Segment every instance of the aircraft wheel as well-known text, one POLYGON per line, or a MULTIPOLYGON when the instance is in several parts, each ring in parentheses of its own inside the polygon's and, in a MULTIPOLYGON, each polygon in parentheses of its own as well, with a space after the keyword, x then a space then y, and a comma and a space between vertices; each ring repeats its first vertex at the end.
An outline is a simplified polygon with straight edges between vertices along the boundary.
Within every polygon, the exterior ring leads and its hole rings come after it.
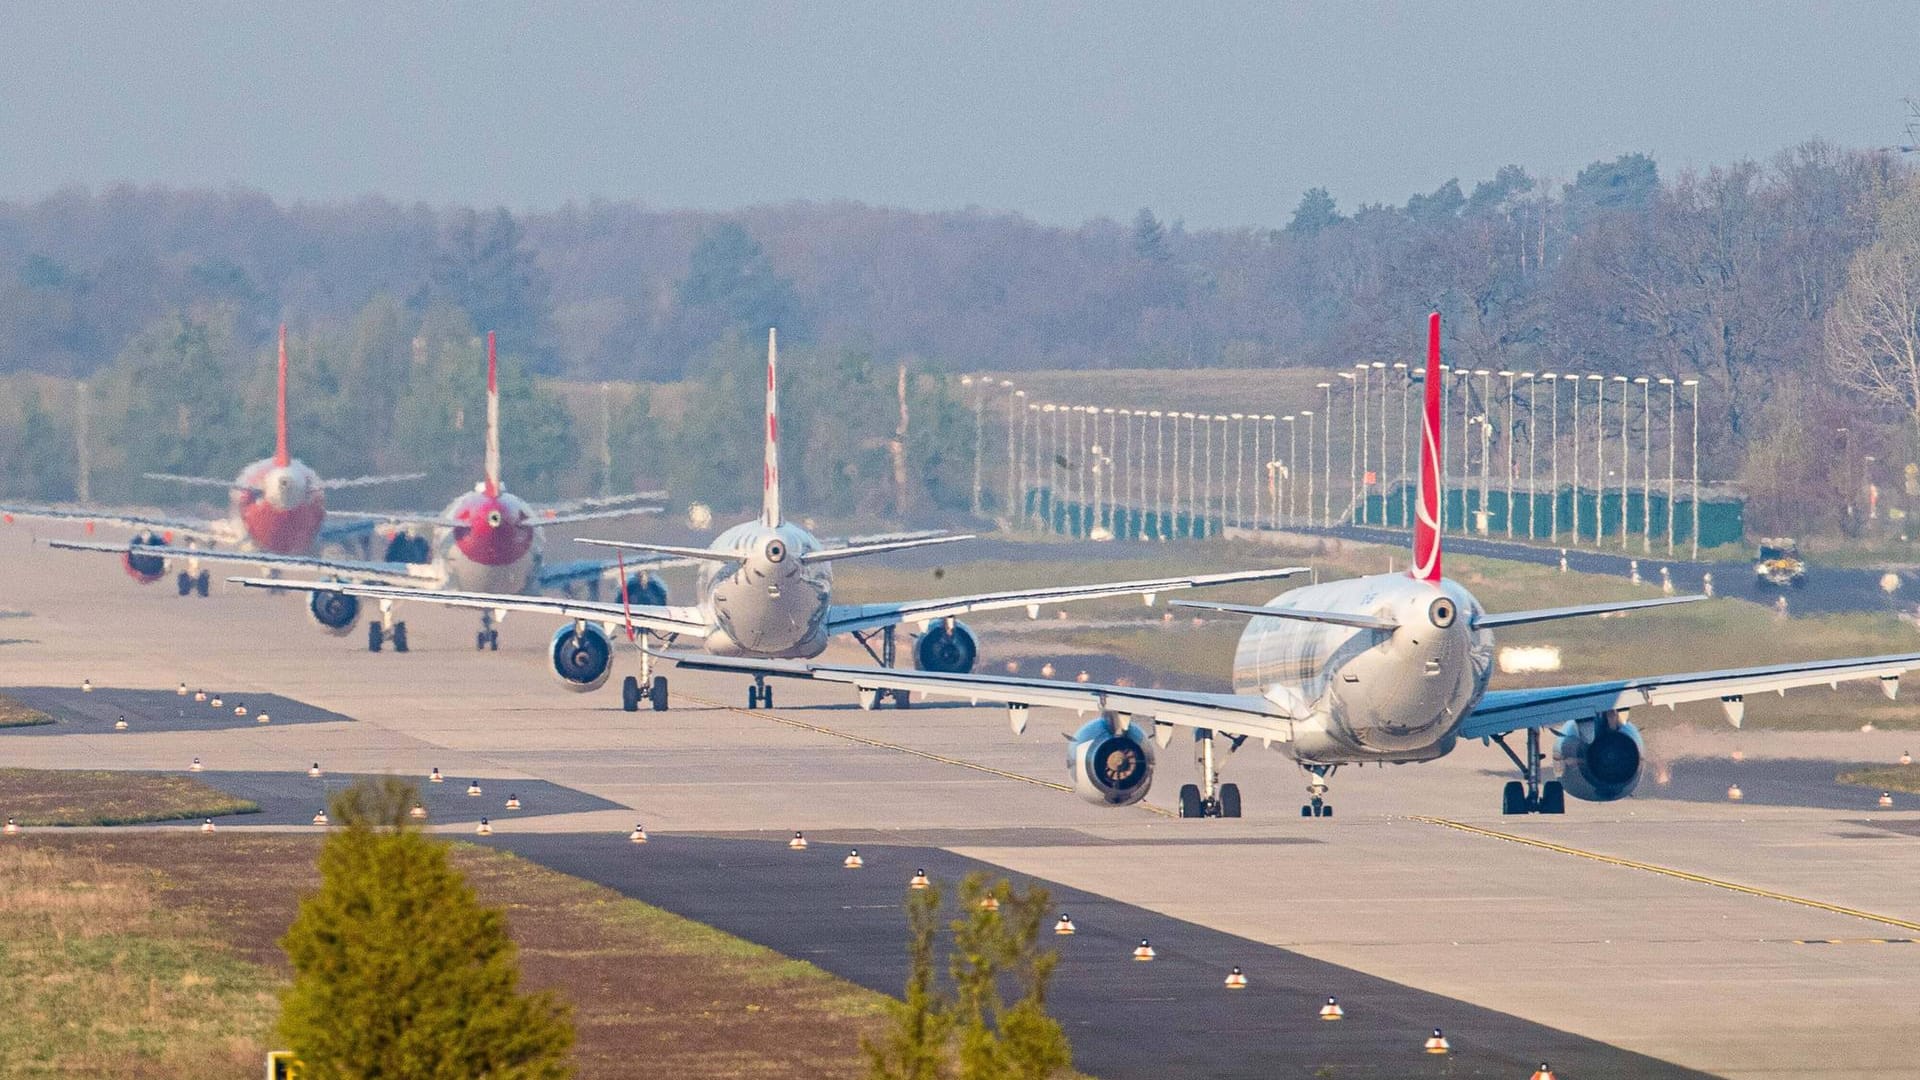
POLYGON ((394 625, 392 632, 392 639, 394 651, 398 653, 405 653, 409 651, 406 629, 406 623, 399 622, 394 625))
POLYGON ((762 708, 771 709, 774 705, 774 694, 772 686, 768 686, 763 689, 760 695, 762 708))
POLYGON ((497 629, 488 630, 488 647, 490 651, 498 651, 499 638, 497 629))
POLYGON ((190 595, 193 590, 194 584, 192 576, 182 570, 177 577, 178 594, 183 597, 190 595))
POLYGON ((368 651, 376 653, 381 652, 384 641, 384 634, 382 626, 377 622, 370 622, 368 626, 368 651))
POLYGON ((759 707, 760 699, 760 691, 758 687, 750 685, 747 692, 747 709, 753 709, 759 707))
POLYGON ((1502 813, 1506 815, 1516 815, 1528 813, 1528 808, 1526 804, 1525 787, 1520 781, 1509 781, 1504 785, 1502 800, 1502 813))
POLYGON ((209 595, 210 579, 210 571, 203 569, 199 573, 195 582, 195 590, 200 598, 205 598, 209 595))
POLYGON ((1565 797, 1563 784, 1559 781, 1548 781, 1542 787, 1539 803, 1539 813, 1545 814, 1560 815, 1565 814, 1565 797))
POLYGON ((1220 816, 1224 818, 1240 818, 1242 814, 1241 794, 1237 784, 1231 783, 1221 785, 1219 793, 1220 816))
POLYGON ((487 633, 479 630, 476 634, 476 651, 481 651, 485 649, 487 644, 487 633))
POLYGON ((668 682, 666 676, 655 676, 648 690, 648 697, 654 711, 666 711, 668 707, 668 682))
POLYGON ((1181 786, 1179 793, 1179 817, 1184 818, 1198 818, 1204 816, 1204 809, 1198 786, 1190 783, 1181 786))
POLYGON ((640 688, 636 676, 628 675, 622 681, 622 707, 624 711, 631 712, 637 711, 640 694, 640 688))

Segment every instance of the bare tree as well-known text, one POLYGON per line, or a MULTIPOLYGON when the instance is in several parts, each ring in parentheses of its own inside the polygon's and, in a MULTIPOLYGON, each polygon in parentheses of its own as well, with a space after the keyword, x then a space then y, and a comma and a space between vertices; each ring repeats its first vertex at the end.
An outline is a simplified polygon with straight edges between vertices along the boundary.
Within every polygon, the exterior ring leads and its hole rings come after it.
POLYGON ((1897 192, 1881 209, 1877 238, 1852 259, 1846 282, 1826 317, 1824 355, 1837 382, 1879 404, 1899 407, 1920 432, 1920 182, 1912 182, 1897 192))

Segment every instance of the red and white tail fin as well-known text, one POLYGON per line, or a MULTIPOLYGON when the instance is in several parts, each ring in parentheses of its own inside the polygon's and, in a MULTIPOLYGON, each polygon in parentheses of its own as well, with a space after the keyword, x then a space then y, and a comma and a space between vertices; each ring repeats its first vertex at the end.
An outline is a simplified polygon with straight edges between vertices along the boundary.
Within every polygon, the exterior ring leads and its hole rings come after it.
POLYGON ((497 378, 497 360, 495 331, 489 331, 487 337, 488 366, 487 387, 487 413, 485 479, 485 493, 490 497, 497 496, 501 490, 500 477, 500 452, 499 397, 497 378))
POLYGON ((764 464, 763 523, 769 527, 778 527, 783 521, 781 506, 778 443, 777 375, 777 347, 776 330, 770 327, 768 342, 767 379, 765 411, 766 417, 766 434, 764 464))
POLYGON ((1418 487, 1412 563, 1409 572, 1414 578, 1436 582, 1442 577, 1441 519, 1443 500, 1439 470, 1442 374, 1440 337, 1441 317, 1437 311, 1429 314, 1427 356, 1422 417, 1418 487))
POLYGON ((287 347, 287 326, 283 323, 279 327, 277 404, 276 409, 276 446, 274 461, 275 465, 286 466, 290 461, 288 434, 287 397, 288 368, 287 347))

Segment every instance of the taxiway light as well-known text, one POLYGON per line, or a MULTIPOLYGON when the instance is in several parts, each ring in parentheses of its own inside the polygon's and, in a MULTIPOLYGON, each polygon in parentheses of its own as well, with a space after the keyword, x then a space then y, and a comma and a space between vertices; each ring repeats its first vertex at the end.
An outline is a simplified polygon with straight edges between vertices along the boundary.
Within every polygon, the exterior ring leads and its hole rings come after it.
POLYGON ((506 810, 517 810, 521 809, 521 803, 516 794, 510 794, 505 804, 506 810))
POLYGON ((1890 792, 1883 791, 1877 800, 1877 804, 1880 808, 1891 809, 1895 803, 1890 792))
POLYGON ((13 817, 7 817, 3 830, 5 835, 17 835, 20 831, 20 827, 13 817))
POLYGON ((307 775, 312 778, 319 778, 323 775, 323 771, 316 760, 307 771, 307 775))
POLYGON ((422 804, 416 803, 414 807, 408 812, 411 819, 418 820, 423 820, 428 816, 426 808, 422 804))
POLYGON ((476 834, 483 836, 491 835, 492 829, 489 819, 483 816, 480 820, 476 828, 476 834))
POLYGON ((1911 765, 1913 761, 1911 754, 1909 752, 1903 751, 1898 760, 1898 763, 1903 766, 1911 765))
POLYGON ((204 690, 196 690, 193 696, 196 702, 203 702, 207 701, 208 695, 204 690))
POLYGON ((124 715, 115 721, 114 728, 117 731, 123 731, 128 730, 129 725, 124 715))
POLYGON ((997 897, 990 894, 983 897, 979 904, 980 909, 985 911, 996 912, 1000 910, 1000 903, 997 897))
POLYGON ((1730 785, 1727 791, 1727 798, 1731 801, 1739 801, 1744 798, 1744 794, 1741 788, 1736 784, 1730 785))
POLYGON ((248 711, 247 707, 243 704, 237 704, 233 710, 233 714, 237 717, 243 717, 247 715, 248 711))
POLYGON ((1054 927, 1054 934, 1062 936, 1069 936, 1076 933, 1076 928, 1068 914, 1062 912, 1054 927))
POLYGON ((443 779, 437 767, 433 767, 428 778, 429 782, 437 784, 443 783, 443 779))
POLYGON ((929 887, 930 882, 923 868, 916 870, 909 883, 910 889, 917 890, 924 890, 929 887))
POLYGON ((1133 951, 1132 955, 1134 960, 1140 962, 1152 961, 1157 955, 1147 938, 1143 938, 1140 943, 1133 951))
POLYGON ((801 832, 796 831, 793 836, 789 841, 787 845, 790 850, 805 850, 809 844, 801 832))
POLYGON ((629 835, 628 839, 631 843, 638 844, 644 844, 648 842, 648 837, 643 825, 637 822, 635 827, 629 835))
POLYGON ((1425 1041, 1424 1048, 1425 1052, 1429 1054, 1441 1055, 1448 1054, 1451 1048, 1449 1043, 1440 1028, 1434 1028, 1431 1036, 1425 1041))
POLYGON ((82 692, 91 692, 93 688, 90 679, 83 679, 81 686, 82 692))
POLYGON ((482 788, 475 779, 470 784, 466 790, 466 794, 470 797, 479 797, 482 793, 482 788))
POLYGON ((850 869, 858 869, 864 867, 864 861, 856 848, 847 855, 843 861, 843 867, 850 869))
POLYGON ((265 712, 260 712, 256 714, 256 722, 262 724, 270 723, 270 715, 265 712))
POLYGON ((210 698, 208 703, 211 707, 218 708, 224 707, 222 697, 215 695, 210 698))
POLYGON ((1344 1019, 1344 1010, 1338 1003, 1335 997, 1329 996, 1325 1004, 1319 1011, 1319 1018, 1323 1021, 1338 1021, 1344 1019))
POLYGON ((1238 966, 1232 968, 1224 980, 1225 987, 1230 990, 1236 990, 1245 989, 1247 985, 1247 978, 1238 966))
POLYGON ((210 817, 203 821, 201 828, 202 833, 213 833, 216 828, 210 817))
POLYGON ((1555 1076, 1547 1062, 1543 1061, 1532 1075, 1531 1080, 1556 1080, 1555 1076))
POLYGON ((198 772, 203 771, 203 763, 199 757, 194 757, 189 767, 189 772, 198 772))
POLYGON ((329 824, 329 817, 324 809, 315 813, 312 818, 312 824, 319 826, 325 826, 329 824))
POLYGON ((179 683, 176 693, 179 696, 186 696, 188 693, 187 685, 183 682, 179 683))

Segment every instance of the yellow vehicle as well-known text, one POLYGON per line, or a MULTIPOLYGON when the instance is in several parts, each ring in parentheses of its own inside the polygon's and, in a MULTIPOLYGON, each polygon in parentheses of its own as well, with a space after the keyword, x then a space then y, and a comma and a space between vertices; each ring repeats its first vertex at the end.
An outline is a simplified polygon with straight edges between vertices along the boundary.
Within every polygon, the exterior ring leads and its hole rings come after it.
POLYGON ((1794 539, 1788 537, 1764 538, 1760 541, 1758 559, 1755 566, 1755 584, 1757 589, 1778 588, 1800 588, 1805 586, 1808 570, 1807 564, 1794 539))

